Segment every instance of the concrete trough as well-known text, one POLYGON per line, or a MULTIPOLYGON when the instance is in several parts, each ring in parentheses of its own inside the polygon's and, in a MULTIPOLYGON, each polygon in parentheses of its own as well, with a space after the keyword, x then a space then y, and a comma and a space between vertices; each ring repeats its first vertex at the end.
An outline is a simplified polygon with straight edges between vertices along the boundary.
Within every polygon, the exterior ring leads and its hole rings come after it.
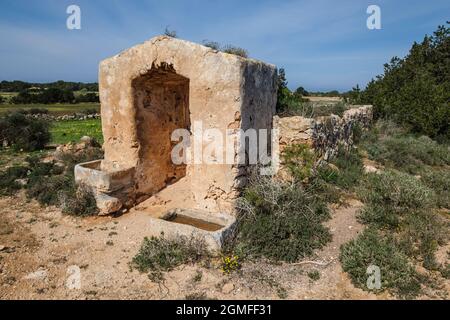
POLYGON ((77 164, 74 169, 75 181, 92 187, 100 192, 111 193, 119 190, 130 184, 133 180, 134 168, 113 170, 109 171, 102 171, 101 168, 102 160, 96 160, 88 162, 77 164))
POLYGON ((131 186, 134 174, 134 168, 126 169, 119 169, 107 172, 102 170, 102 160, 95 160, 89 162, 77 164, 74 169, 75 181, 79 184, 83 184, 91 188, 95 196, 100 215, 104 215, 116 212, 125 204, 123 200, 127 198, 127 188, 131 186))
POLYGON ((179 237, 199 237, 204 240, 208 247, 213 252, 219 252, 227 238, 232 235, 236 224, 236 219, 230 215, 222 213, 212 213, 195 209, 184 209, 176 208, 168 211, 158 218, 150 217, 150 227, 152 233, 159 234, 163 233, 168 239, 173 239, 179 237))

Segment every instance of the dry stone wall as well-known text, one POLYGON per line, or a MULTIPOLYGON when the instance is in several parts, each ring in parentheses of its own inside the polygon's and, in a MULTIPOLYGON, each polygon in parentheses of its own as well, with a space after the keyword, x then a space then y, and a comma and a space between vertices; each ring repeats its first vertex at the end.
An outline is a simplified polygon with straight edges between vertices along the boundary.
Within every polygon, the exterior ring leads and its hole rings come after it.
POLYGON ((357 124, 362 128, 367 128, 371 122, 373 117, 372 105, 368 105, 356 106, 356 105, 345 111, 342 117, 335 115, 314 118, 307 118, 298 116, 285 117, 281 118, 275 115, 273 123, 275 129, 278 129, 279 141, 279 151, 280 157, 287 145, 298 144, 305 144, 314 149, 319 156, 318 161, 327 161, 336 155, 339 146, 341 145, 347 148, 353 145, 353 129, 357 124))

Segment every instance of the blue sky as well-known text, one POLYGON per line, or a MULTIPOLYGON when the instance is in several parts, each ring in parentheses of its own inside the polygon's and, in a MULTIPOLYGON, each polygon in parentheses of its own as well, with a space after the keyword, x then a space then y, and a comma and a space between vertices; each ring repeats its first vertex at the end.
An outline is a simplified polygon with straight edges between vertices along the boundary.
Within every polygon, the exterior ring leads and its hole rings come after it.
POLYGON ((424 34, 430 34, 450 17, 450 1, 446 0, 394 0, 386 1, 346 0, 284 1, 266 0, 254 1, 232 0, 210 1, 78 0, 1 0, 0 23, 0 80, 21 80, 37 82, 45 82, 59 80, 91 82, 96 81, 99 61, 163 32, 166 26, 177 31, 180 38, 198 42, 207 39, 246 48, 252 58, 266 61, 285 68, 290 89, 302 85, 308 90, 348 90, 358 82, 362 87, 373 77, 382 72, 383 64, 395 55, 404 57, 413 41, 422 41, 424 34), (67 30, 66 25, 66 7, 72 4, 80 5, 82 30, 67 30), (371 3, 381 7, 382 30, 368 30, 366 26, 367 8, 371 3))

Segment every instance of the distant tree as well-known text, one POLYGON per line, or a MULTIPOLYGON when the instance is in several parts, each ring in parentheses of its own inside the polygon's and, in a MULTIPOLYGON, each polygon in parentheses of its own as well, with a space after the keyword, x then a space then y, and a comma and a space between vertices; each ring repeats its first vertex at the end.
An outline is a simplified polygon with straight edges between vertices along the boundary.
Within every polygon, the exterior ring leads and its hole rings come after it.
POLYGON ((20 91, 19 94, 11 98, 10 102, 14 104, 22 104, 33 103, 33 96, 27 91, 20 91))
POLYGON ((75 99, 75 100, 77 103, 86 102, 99 102, 99 97, 96 93, 92 93, 92 92, 90 93, 82 94, 77 96, 75 99))
POLYGON ((384 65, 384 73, 372 80, 360 94, 360 102, 374 104, 375 117, 388 117, 398 123, 409 127, 413 132, 446 139, 450 139, 450 30, 448 21, 446 26, 439 26, 432 36, 425 36, 421 43, 414 42, 408 54, 403 58, 393 57, 390 62, 384 65))
POLYGON ((349 91, 344 95, 347 100, 352 104, 360 104, 362 103, 361 92, 359 85, 357 83, 356 87, 353 87, 351 91, 349 91))
POLYGON ((20 92, 25 90, 31 87, 32 85, 28 83, 22 81, 18 81, 17 80, 13 81, 2 81, 0 84, 0 91, 5 92, 20 92))
POLYGON ((281 68, 278 70, 277 83, 278 90, 277 95, 277 103, 276 107, 277 113, 280 113, 284 111, 288 108, 289 102, 290 97, 291 99, 292 94, 290 90, 288 89, 287 85, 288 83, 286 79, 286 76, 284 68, 281 68))
POLYGON ((29 83, 21 81, 0 81, 0 92, 20 92, 24 91, 33 92, 39 92, 45 89, 54 88, 65 90, 78 91, 84 89, 88 91, 98 92, 98 83, 90 83, 72 82, 68 82, 60 80, 59 81, 48 83, 29 83))
POLYGON ((295 94, 296 94, 302 97, 303 96, 308 96, 309 94, 309 92, 304 89, 304 88, 300 86, 301 87, 299 87, 295 90, 295 94))

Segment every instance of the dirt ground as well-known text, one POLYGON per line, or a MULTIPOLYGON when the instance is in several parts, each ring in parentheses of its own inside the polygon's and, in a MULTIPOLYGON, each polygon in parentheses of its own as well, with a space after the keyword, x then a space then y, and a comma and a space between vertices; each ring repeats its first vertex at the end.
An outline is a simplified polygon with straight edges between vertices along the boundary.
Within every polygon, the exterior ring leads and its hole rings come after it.
MULTIPOLYGON (((342 271, 338 258, 340 245, 355 237, 362 229, 355 216, 362 204, 355 200, 350 200, 347 206, 333 209, 332 218, 327 224, 333 235, 333 241, 310 259, 325 265, 307 263, 295 264, 244 263, 240 271, 225 276, 214 259, 210 265, 185 265, 165 274, 165 280, 160 283, 152 282, 147 275, 130 269, 129 263, 138 250, 144 236, 151 235, 148 220, 149 213, 133 211, 118 217, 100 217, 78 218, 62 215, 58 208, 43 208, 33 201, 27 202, 24 195, 20 193, 13 197, 0 197, 0 299, 175 299, 196 298, 225 299, 392 299, 388 294, 375 295, 354 287, 346 274, 342 271), (320 279, 313 281, 307 274, 316 269, 320 274, 320 279), (74 278, 79 272, 80 278, 74 278)), ((442 298, 442 296, 430 295, 425 298, 442 298)))

